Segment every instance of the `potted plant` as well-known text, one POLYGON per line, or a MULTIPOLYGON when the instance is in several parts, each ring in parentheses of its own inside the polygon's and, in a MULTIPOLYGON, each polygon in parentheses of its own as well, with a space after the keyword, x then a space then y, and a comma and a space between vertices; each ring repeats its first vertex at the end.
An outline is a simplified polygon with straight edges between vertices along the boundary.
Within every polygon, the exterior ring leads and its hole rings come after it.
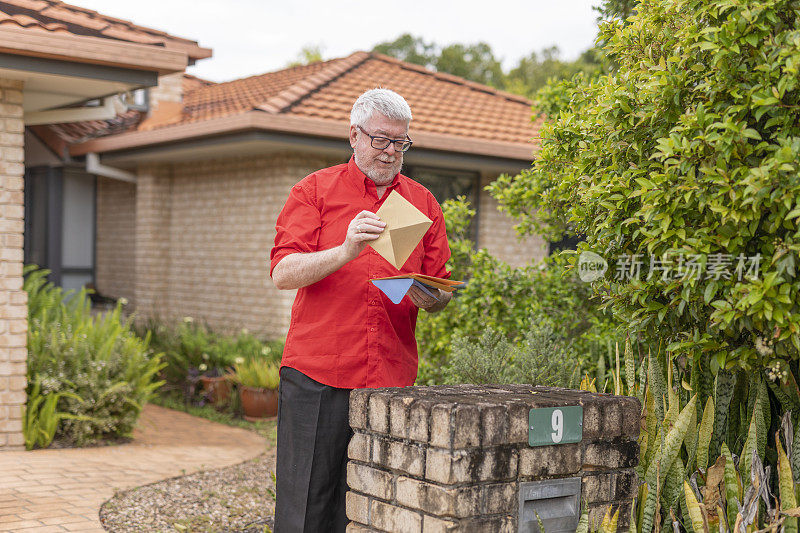
POLYGON ((241 361, 242 357, 235 357, 240 353, 238 342, 230 336, 210 334, 206 351, 201 354, 202 361, 198 368, 203 389, 205 396, 217 407, 228 403, 232 390, 232 385, 228 376, 232 363, 241 361))
POLYGON ((203 391, 210 401, 216 405, 226 404, 230 398, 231 388, 231 384, 227 376, 221 368, 216 366, 209 369, 207 363, 201 363, 197 369, 201 372, 199 379, 202 385, 203 391))
POLYGON ((265 418, 276 416, 278 405, 279 366, 257 357, 250 357, 242 359, 238 359, 234 366, 234 371, 230 375, 230 379, 238 384, 240 397, 245 419, 249 421, 254 421, 265 418))

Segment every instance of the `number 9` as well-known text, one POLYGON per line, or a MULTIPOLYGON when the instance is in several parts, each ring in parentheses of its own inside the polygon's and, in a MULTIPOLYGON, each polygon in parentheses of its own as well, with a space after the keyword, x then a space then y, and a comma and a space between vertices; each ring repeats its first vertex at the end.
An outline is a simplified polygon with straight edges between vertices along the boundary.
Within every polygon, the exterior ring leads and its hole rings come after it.
POLYGON ((555 409, 552 414, 551 419, 551 424, 553 432, 551 435, 552 441, 557 444, 560 443, 563 437, 563 412, 559 409, 555 409))

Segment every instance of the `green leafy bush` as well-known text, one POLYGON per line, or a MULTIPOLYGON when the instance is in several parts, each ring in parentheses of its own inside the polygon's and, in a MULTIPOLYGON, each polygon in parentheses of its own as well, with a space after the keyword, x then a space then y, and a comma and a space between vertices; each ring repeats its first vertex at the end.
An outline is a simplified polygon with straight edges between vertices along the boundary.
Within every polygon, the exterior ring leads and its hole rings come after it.
POLYGON ((28 345, 28 397, 58 395, 56 412, 68 413, 54 435, 79 446, 110 438, 130 436, 143 406, 161 384, 155 377, 163 366, 158 355, 148 350, 148 338, 140 339, 121 317, 121 303, 110 313, 93 316, 86 292, 66 292, 46 281, 47 271, 29 265, 25 270, 24 288, 28 292, 29 318, 28 345))
POLYGON ((137 329, 141 337, 151 335, 151 344, 154 349, 163 352, 166 365, 162 375, 167 382, 175 384, 184 382, 192 369, 196 371, 203 365, 220 376, 233 362, 233 356, 222 350, 216 350, 216 337, 204 324, 196 323, 190 316, 185 318, 174 326, 164 324, 156 320, 151 320, 142 328, 137 329))
POLYGON ((205 402, 199 382, 201 375, 217 377, 228 374, 237 362, 252 358, 258 358, 270 363, 276 364, 280 361, 283 349, 283 340, 263 341, 244 328, 234 335, 215 332, 207 325, 196 321, 191 317, 186 317, 174 323, 151 319, 136 328, 141 337, 151 336, 150 344, 155 351, 163 352, 166 365, 162 372, 162 378, 169 384, 169 388, 181 390, 186 402, 201 404, 205 402))
POLYGON ((566 270, 564 259, 548 258, 541 264, 518 268, 514 268, 494 257, 485 250, 475 250, 473 242, 467 238, 469 223, 475 213, 463 197, 453 201, 447 201, 443 206, 452 256, 448 265, 453 279, 466 280, 468 285, 455 292, 455 297, 443 312, 434 314, 420 313, 416 333, 420 355, 420 368, 417 383, 429 385, 446 382, 445 369, 450 358, 453 339, 461 336, 475 342, 488 327, 514 345, 521 343, 533 323, 548 321, 571 343, 588 370, 592 369, 600 354, 605 352, 608 338, 614 335, 617 324, 597 308, 597 301, 592 299, 591 287, 566 270))
POLYGON ((492 191, 509 212, 520 217, 522 229, 558 230, 571 229, 587 237, 583 249, 595 251, 613 262, 621 256, 669 258, 698 256, 705 275, 714 260, 727 260, 727 271, 698 279, 682 275, 677 266, 670 276, 621 281, 613 279, 614 267, 594 287, 617 316, 633 328, 670 341, 669 351, 708 361, 714 370, 763 368, 772 358, 795 359, 800 355, 800 279, 796 275, 800 246, 797 235, 800 216, 800 46, 800 11, 796 0, 734 1, 669 0, 642 3, 627 25, 615 21, 600 28, 606 53, 615 60, 616 71, 597 80, 561 85, 560 111, 542 130, 542 149, 531 170, 499 181, 492 191), (760 265, 749 276, 736 273, 740 258, 760 257, 760 265), (758 348, 773 338, 775 342, 765 349, 758 348))

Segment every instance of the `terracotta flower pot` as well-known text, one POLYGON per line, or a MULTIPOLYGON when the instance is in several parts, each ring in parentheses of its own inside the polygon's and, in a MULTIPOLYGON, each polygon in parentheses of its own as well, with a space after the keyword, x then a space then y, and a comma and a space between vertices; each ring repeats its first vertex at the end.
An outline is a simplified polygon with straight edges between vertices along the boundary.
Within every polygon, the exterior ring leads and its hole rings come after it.
POLYGON ((213 404, 223 404, 228 402, 231 392, 231 384, 227 377, 223 376, 217 377, 200 376, 200 380, 203 386, 203 390, 213 404))
POLYGON ((249 421, 257 421, 262 419, 276 416, 278 408, 278 391, 275 389, 266 389, 249 387, 240 385, 239 389, 242 406, 244 413, 244 418, 249 421))

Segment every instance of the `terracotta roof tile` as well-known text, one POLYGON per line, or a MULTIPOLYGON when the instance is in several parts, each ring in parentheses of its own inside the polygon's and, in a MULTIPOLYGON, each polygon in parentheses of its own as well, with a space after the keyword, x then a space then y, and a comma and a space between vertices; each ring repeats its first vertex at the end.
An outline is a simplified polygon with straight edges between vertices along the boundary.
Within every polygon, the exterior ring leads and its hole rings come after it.
POLYGON ((184 73, 183 80, 183 85, 182 85, 184 94, 200 88, 216 84, 214 82, 207 80, 202 79, 193 75, 187 74, 184 73))
POLYGON ((130 128, 142 130, 157 129, 260 110, 271 114, 318 118, 348 123, 351 105, 361 93, 377 86, 393 89, 405 97, 412 109, 413 117, 410 134, 421 132, 442 134, 475 140, 484 140, 527 145, 538 136, 541 120, 532 123, 531 102, 520 96, 507 93, 450 75, 435 72, 375 53, 358 52, 346 57, 278 71, 223 83, 212 83, 188 77, 183 81, 185 90, 182 111, 160 118, 154 115, 130 128))
POLYGON ((0 24, 15 24, 19 27, 31 30, 59 32, 67 31, 71 34, 127 41, 136 43, 161 46, 166 48, 186 51, 191 61, 211 56, 211 50, 200 47, 196 41, 170 35, 166 33, 134 24, 128 21, 106 16, 96 12, 56 0, 0 0, 0 12, 9 16, 0 18, 0 24))
POLYGON ((101 121, 89 121, 49 125, 47 128, 68 144, 74 144, 98 137, 128 131, 136 127, 143 118, 144 114, 138 111, 129 110, 111 120, 101 121))
MULTIPOLYGON (((41 15, 85 28, 97 31, 99 31, 109 26, 109 21, 94 17, 82 11, 70 10, 57 5, 48 5, 45 9, 37 10, 41 15)), ((17 2, 15 0, 11 0, 13 4, 17 2)))
POLYGON ((383 86, 397 91, 405 97, 413 111, 412 131, 426 131, 467 137, 523 143, 528 142, 534 133, 531 123, 531 103, 522 97, 495 90, 448 74, 432 73, 420 67, 382 56, 373 53, 358 67, 301 98, 285 111, 290 114, 322 117, 348 121, 351 103, 364 91, 375 86, 383 86))
POLYGON ((7 3, 17 6, 37 11, 44 9, 49 6, 48 2, 41 0, 15 0, 7 3))

